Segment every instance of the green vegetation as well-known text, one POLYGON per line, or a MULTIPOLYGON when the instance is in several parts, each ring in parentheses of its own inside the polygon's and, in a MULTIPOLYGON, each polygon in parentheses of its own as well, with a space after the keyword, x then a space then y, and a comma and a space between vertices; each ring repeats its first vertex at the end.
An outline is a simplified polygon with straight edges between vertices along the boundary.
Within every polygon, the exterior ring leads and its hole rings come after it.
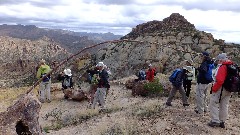
POLYGON ((148 96, 156 96, 160 95, 163 91, 163 87, 161 83, 160 83, 158 78, 155 78, 153 82, 149 82, 145 84, 144 85, 144 89, 148 91, 148 96))

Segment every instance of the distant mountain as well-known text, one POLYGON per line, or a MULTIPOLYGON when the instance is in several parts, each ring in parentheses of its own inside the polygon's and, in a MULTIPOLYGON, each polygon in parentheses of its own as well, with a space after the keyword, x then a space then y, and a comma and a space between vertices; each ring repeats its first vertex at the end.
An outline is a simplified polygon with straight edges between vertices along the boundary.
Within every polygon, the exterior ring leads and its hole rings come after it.
POLYGON ((12 25, 2 24, 4 25, 0 25, 0 36, 8 36, 10 37, 23 39, 34 40, 40 39, 45 36, 53 40, 58 43, 59 43, 60 46, 73 53, 79 50, 84 47, 91 45, 108 40, 113 40, 118 39, 122 36, 118 35, 115 35, 111 33, 103 33, 105 34, 97 33, 76 32, 70 31, 57 29, 53 29, 39 28, 33 25, 20 25, 22 24, 16 25, 12 25))

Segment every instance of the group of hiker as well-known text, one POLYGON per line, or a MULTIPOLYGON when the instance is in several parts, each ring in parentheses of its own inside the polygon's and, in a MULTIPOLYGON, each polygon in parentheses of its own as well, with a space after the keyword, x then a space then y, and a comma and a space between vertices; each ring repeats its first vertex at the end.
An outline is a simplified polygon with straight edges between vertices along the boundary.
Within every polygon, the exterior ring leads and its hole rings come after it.
POLYGON ((214 59, 211 58, 208 52, 204 51, 200 56, 202 60, 201 65, 195 70, 190 61, 186 61, 186 66, 184 66, 175 70, 174 71, 169 78, 169 80, 172 84, 173 87, 169 94, 169 96, 166 102, 166 106, 172 106, 171 103, 178 89, 181 95, 182 101, 183 106, 189 106, 188 99, 191 89, 191 82, 195 77, 195 71, 197 72, 196 89, 196 96, 195 94, 196 102, 196 107, 194 111, 198 114, 208 113, 209 108, 210 116, 211 119, 207 126, 214 127, 218 127, 225 128, 225 124, 228 114, 228 109, 230 97, 232 92, 239 92, 240 83, 239 78, 240 80, 239 73, 239 67, 230 60, 227 57, 226 53, 221 53, 214 59), (210 98, 210 102, 208 105, 207 101, 208 89, 211 85, 210 98))
POLYGON ((154 76, 156 75, 156 68, 153 67, 152 64, 149 64, 148 67, 149 68, 145 70, 144 68, 140 69, 140 71, 138 73, 138 81, 147 80, 151 82, 154 80, 154 76))
MULTIPOLYGON (((234 67, 234 63, 227 57, 226 53, 222 53, 217 56, 215 60, 210 57, 209 53, 205 51, 201 53, 201 57, 202 61, 200 66, 196 68, 193 65, 191 60, 186 60, 184 66, 177 69, 173 72, 169 78, 169 80, 172 84, 172 89, 166 102, 166 106, 172 106, 171 103, 175 95, 178 90, 181 95, 183 107, 189 106, 188 100, 190 96, 192 81, 196 79, 196 107, 194 111, 198 114, 202 114, 207 113, 209 108, 211 120, 208 125, 212 127, 218 127, 225 128, 225 122, 227 118, 228 114, 228 108, 230 97, 232 92, 236 91, 236 86, 239 90, 239 75, 234 72, 232 77, 230 74, 230 67, 234 67), (207 103, 207 95, 209 86, 211 86, 211 93, 209 106, 207 103), (235 83, 230 81, 235 79, 235 83), (195 77, 196 71, 197 73, 197 77, 195 77)), ((91 108, 95 108, 98 103, 101 109, 105 109, 105 99, 110 87, 109 80, 109 76, 111 73, 108 67, 102 62, 98 62, 98 64, 92 69, 87 69, 88 76, 88 80, 90 85, 89 96, 89 102, 91 108)), ((46 64, 44 60, 40 60, 40 65, 37 71, 37 78, 42 79, 39 92, 40 96, 40 100, 42 103, 46 102, 51 102, 50 92, 51 78, 48 74, 52 69, 46 64)), ((156 74, 156 69, 150 63, 147 69, 142 68, 138 74, 138 81, 144 80, 153 81, 156 74)), ((62 82, 62 89, 73 88, 72 74, 70 69, 66 69, 58 76, 58 80, 62 82)), ((65 99, 70 98, 68 97, 64 97, 65 99)))

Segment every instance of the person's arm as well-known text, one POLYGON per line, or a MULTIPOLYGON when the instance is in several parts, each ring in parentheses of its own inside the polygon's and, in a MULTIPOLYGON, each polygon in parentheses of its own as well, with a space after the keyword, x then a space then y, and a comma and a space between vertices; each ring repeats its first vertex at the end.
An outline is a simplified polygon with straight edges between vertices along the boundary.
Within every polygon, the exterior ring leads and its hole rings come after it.
POLYGON ((217 92, 221 87, 223 84, 227 75, 227 69, 226 65, 221 65, 223 66, 220 66, 217 72, 216 77, 216 81, 213 85, 212 90, 213 92, 217 92))
POLYGON ((41 75, 41 65, 38 69, 36 77, 38 78, 36 79, 40 79, 41 75))
POLYGON ((198 71, 203 73, 207 73, 208 69, 208 67, 207 62, 203 62, 198 69, 198 71))

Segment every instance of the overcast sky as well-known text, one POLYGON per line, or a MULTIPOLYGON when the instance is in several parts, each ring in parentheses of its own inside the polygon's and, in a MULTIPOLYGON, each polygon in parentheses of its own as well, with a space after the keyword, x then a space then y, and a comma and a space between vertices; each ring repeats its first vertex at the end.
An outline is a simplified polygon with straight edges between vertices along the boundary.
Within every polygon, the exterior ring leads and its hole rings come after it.
POLYGON ((169 16, 173 13, 179 13, 182 15, 199 30, 209 32, 213 34, 214 38, 226 40, 228 42, 233 42, 240 43, 240 0, 0 0, 0 24, 12 24, 35 25, 39 27, 54 28, 76 31, 93 32, 102 33, 111 32, 115 34, 125 35, 131 31, 136 25, 154 20, 163 21, 161 20, 169 16))

